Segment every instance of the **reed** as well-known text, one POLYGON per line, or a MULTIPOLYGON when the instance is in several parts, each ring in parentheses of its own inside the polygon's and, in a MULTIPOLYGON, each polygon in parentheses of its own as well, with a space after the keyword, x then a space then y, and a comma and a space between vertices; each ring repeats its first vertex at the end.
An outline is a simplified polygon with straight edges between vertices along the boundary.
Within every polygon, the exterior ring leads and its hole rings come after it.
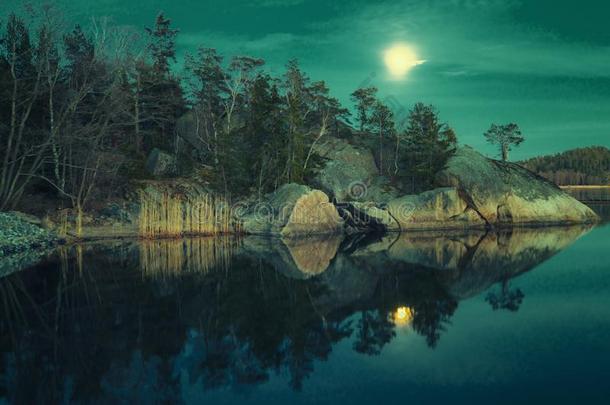
POLYGON ((165 193, 141 192, 141 205, 139 221, 139 233, 141 237, 150 239, 157 238, 169 238, 173 237, 230 234, 241 233, 240 225, 233 220, 230 205, 227 198, 206 194, 184 195, 165 193))
POLYGON ((68 215, 66 210, 62 210, 60 214, 59 221, 59 225, 57 233, 62 238, 66 238, 69 230, 68 215))

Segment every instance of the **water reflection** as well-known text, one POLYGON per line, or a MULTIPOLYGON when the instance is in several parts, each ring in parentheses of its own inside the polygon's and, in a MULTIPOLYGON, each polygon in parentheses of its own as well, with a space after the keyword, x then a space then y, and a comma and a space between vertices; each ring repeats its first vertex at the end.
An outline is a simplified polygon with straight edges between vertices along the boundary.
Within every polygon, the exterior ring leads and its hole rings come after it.
POLYGON ((578 200, 586 204, 598 214, 603 222, 610 222, 610 186, 594 186, 592 187, 575 187, 563 189, 568 193, 578 200))
POLYGON ((222 268, 226 269, 230 267, 231 259, 234 253, 237 241, 229 237, 212 238, 173 239, 165 240, 145 240, 138 243, 137 248, 139 252, 139 266, 144 276, 156 278, 181 277, 190 272, 201 274, 205 274, 214 269, 222 268))
POLYGON ((57 258, 0 280, 0 304, 3 315, 0 324, 0 396, 16 403, 58 402, 68 399, 80 401, 131 401, 149 403, 181 400, 186 392, 204 392, 225 386, 242 391, 267 382, 275 374, 287 375, 291 387, 298 391, 314 370, 315 361, 329 359, 336 343, 348 339, 354 352, 372 356, 379 355, 401 329, 409 329, 423 337, 430 348, 438 346, 460 301, 489 290, 486 297, 492 309, 516 311, 528 292, 510 288, 510 279, 534 268, 589 230, 582 227, 535 230, 520 229, 498 233, 426 233, 396 235, 355 243, 338 238, 283 242, 260 238, 172 240, 134 243, 125 241, 64 248, 58 252, 57 258))

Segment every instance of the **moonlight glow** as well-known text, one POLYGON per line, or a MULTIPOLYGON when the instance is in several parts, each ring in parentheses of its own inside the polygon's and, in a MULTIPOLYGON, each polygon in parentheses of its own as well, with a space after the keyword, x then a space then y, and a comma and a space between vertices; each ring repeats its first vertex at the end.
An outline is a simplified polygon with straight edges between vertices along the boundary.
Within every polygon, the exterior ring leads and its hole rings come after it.
POLYGON ((404 78, 409 71, 414 67, 424 63, 427 61, 419 59, 413 48, 403 44, 397 44, 384 51, 384 61, 388 70, 393 77, 397 79, 404 78))

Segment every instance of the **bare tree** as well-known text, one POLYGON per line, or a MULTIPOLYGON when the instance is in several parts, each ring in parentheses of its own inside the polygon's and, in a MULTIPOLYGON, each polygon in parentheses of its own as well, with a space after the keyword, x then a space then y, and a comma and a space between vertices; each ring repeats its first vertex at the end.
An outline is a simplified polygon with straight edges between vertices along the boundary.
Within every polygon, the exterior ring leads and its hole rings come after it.
MULTIPOLYGON (((228 69, 230 74, 226 76, 225 83, 229 95, 224 101, 226 122, 226 133, 229 134, 232 128, 232 121, 233 115, 238 105, 240 97, 243 98, 247 97, 246 90, 249 88, 255 77, 256 70, 264 64, 264 60, 245 56, 233 57, 228 69)), ((244 104, 247 101, 243 100, 244 104)))
MULTIPOLYGON (((61 196, 69 199, 76 215, 76 236, 82 235, 82 221, 84 209, 96 187, 97 181, 103 172, 115 170, 120 166, 106 151, 108 147, 108 139, 115 129, 125 125, 121 113, 125 106, 122 98, 117 95, 120 91, 122 65, 116 61, 109 63, 110 57, 105 51, 104 41, 96 43, 89 39, 77 28, 72 35, 65 38, 69 62, 65 73, 68 77, 67 85, 60 104, 57 108, 51 139, 56 150, 51 157, 51 163, 54 169, 54 176, 48 176, 44 170, 32 175, 46 181, 56 189, 61 196)), ((97 37, 101 41, 109 38, 105 34, 97 37)))
POLYGON ((44 45, 32 43, 30 39, 30 34, 25 25, 24 21, 13 14, 9 16, 4 35, 0 39, 0 58, 8 68, 9 78, 11 83, 8 102, 10 112, 9 123, 7 133, 1 133, 0 137, 4 142, 1 154, 2 164, 0 171, 0 210, 15 207, 29 181, 42 165, 45 153, 51 142, 50 136, 35 136, 35 129, 30 123, 34 106, 40 99, 42 91, 45 68, 44 58, 39 55, 46 53, 36 48, 44 45))

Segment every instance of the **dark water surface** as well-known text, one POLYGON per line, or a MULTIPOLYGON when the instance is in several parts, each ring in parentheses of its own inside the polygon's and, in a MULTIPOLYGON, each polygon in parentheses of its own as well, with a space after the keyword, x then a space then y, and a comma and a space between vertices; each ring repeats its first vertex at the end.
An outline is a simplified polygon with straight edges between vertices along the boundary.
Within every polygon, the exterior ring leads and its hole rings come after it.
POLYGON ((390 403, 608 403, 610 388, 610 225, 581 227, 517 230, 496 234, 418 233, 361 241, 334 239, 285 243, 257 238, 105 243, 63 248, 44 264, 0 279, 0 403, 206 403, 213 404, 390 403))

